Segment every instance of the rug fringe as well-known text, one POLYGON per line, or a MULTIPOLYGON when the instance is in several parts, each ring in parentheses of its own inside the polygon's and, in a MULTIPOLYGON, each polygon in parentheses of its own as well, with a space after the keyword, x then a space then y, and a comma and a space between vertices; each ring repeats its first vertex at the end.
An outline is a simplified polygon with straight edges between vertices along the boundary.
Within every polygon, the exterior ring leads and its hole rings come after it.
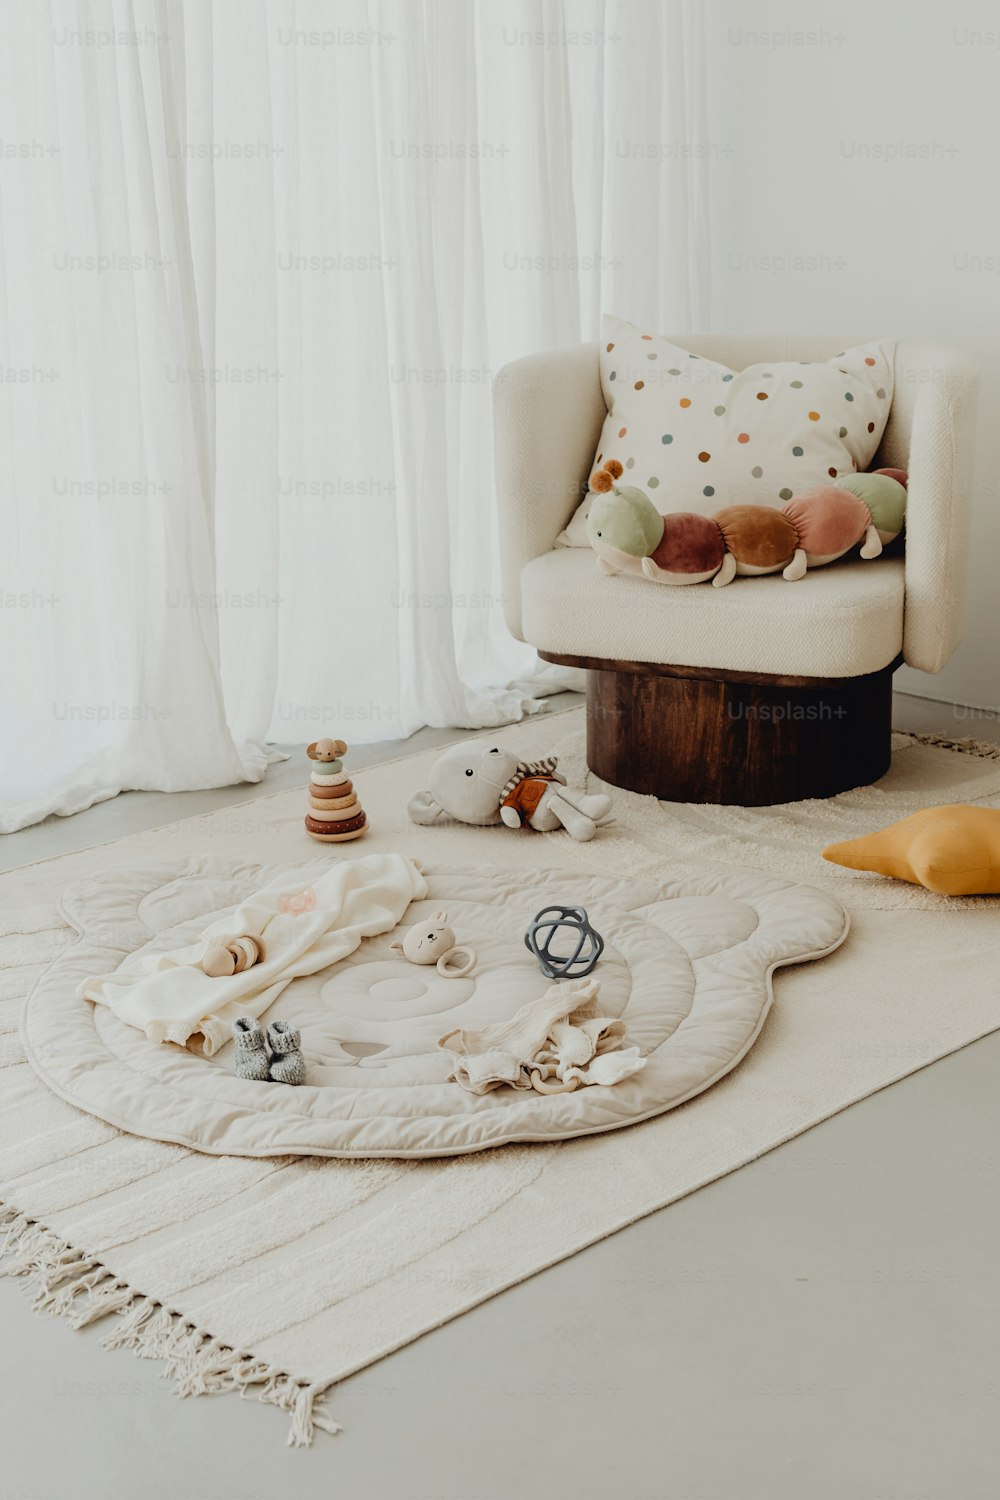
POLYGON ((233 1349, 167 1307, 131 1289, 103 1265, 12 1208, 0 1204, 0 1275, 28 1279, 33 1307, 39 1313, 63 1317, 77 1330, 110 1316, 115 1319, 100 1341, 105 1349, 129 1348, 138 1358, 163 1360, 165 1378, 173 1379, 175 1393, 180 1397, 236 1391, 241 1397, 283 1409, 290 1415, 288 1446, 308 1446, 316 1428, 334 1435, 342 1430, 324 1408, 328 1388, 305 1382, 250 1354, 233 1349))
POLYGON ((1000 745, 973 738, 953 738, 932 733, 912 733, 906 732, 908 737, 916 742, 982 758, 1000 760, 1000 745))

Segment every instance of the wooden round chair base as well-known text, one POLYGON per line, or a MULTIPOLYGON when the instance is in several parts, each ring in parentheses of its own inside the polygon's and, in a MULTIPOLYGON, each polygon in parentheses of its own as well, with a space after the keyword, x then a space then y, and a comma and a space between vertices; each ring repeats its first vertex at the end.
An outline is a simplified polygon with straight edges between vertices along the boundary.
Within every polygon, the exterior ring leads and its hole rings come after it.
POLYGON ((888 770, 891 758, 892 675, 900 660, 875 673, 855 678, 827 679, 777 676, 566 656, 540 652, 544 660, 587 669, 587 758, 590 769, 610 784, 672 801, 758 806, 829 796, 876 781, 888 770))

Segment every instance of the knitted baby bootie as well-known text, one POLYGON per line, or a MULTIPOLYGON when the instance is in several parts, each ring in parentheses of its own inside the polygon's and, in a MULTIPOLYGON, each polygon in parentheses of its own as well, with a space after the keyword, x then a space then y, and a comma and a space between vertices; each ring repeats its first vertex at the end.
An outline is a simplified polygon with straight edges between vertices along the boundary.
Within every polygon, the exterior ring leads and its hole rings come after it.
POLYGON ((234 1021, 232 1029, 235 1046, 235 1072, 237 1077, 257 1081, 269 1081, 269 1064, 264 1035, 259 1023, 255 1018, 244 1016, 234 1021))
POLYGON ((276 1020, 270 1024, 267 1030, 267 1043, 272 1053, 269 1074, 271 1080, 293 1085, 303 1084, 305 1077, 305 1062, 300 1048, 301 1042, 299 1030, 285 1020, 276 1020))

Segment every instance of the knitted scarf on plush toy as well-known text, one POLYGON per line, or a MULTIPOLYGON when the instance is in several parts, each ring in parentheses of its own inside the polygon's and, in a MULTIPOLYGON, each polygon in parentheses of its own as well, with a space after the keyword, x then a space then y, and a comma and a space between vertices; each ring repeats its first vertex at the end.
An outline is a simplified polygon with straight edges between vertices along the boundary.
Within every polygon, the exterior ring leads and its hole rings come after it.
POLYGON ((499 797, 499 806, 503 806, 519 784, 526 779, 534 777, 546 779, 564 780, 556 772, 558 762, 557 757, 551 756, 537 761, 519 761, 515 771, 504 786, 499 797))

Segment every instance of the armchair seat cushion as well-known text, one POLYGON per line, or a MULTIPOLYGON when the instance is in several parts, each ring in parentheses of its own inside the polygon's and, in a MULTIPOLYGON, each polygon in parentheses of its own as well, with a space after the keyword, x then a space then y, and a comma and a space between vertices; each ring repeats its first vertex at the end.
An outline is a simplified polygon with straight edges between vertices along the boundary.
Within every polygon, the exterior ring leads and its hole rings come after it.
POLYGON ((640 577, 602 575, 590 550, 562 548, 540 555, 525 566, 521 574, 524 637, 541 651, 557 654, 771 674, 830 678, 859 676, 883 669, 901 653, 903 639, 904 575, 902 558, 856 561, 813 570, 799 582, 788 582, 779 575, 737 580, 722 589, 710 585, 658 586, 640 577))

